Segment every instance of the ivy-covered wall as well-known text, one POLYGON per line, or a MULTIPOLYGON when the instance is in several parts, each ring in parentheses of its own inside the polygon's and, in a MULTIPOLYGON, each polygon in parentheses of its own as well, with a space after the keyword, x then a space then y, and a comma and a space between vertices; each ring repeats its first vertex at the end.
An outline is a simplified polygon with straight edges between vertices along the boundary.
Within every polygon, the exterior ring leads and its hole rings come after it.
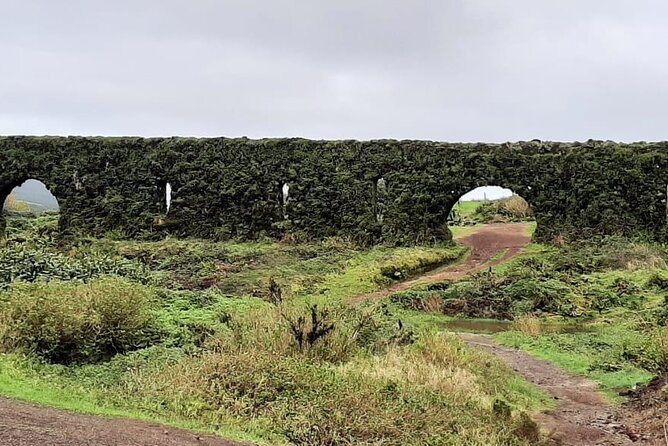
POLYGON ((446 240, 451 236, 446 225, 447 214, 459 197, 477 186, 496 185, 512 189, 531 203, 538 223, 537 240, 580 238, 600 234, 628 234, 643 231, 663 239, 666 226, 666 188, 668 184, 668 142, 621 144, 611 142, 561 143, 535 141, 500 144, 459 144, 419 141, 316 141, 300 139, 150 138, 24 137, 0 137, 0 204, 15 186, 30 178, 42 180, 57 198, 61 207, 61 224, 63 231, 102 234, 114 230, 130 237, 156 237, 168 234, 179 236, 252 238, 265 235, 348 236, 364 243, 414 244, 446 240), (172 205, 168 214, 164 200, 167 182, 172 186, 172 205), (289 198, 284 204, 283 185, 289 184, 289 198))

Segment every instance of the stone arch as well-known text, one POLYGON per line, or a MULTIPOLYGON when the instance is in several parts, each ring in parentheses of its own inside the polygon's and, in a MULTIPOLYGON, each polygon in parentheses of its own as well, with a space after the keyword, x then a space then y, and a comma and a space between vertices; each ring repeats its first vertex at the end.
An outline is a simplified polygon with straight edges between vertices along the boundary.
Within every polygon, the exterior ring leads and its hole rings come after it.
POLYGON ((0 190, 5 197, 19 179, 41 178, 61 200, 61 228, 91 235, 119 229, 131 237, 143 237, 152 232, 204 238, 216 237, 220 229, 245 239, 272 233, 273 226, 281 217, 280 185, 287 180, 294 189, 290 231, 299 231, 315 238, 339 235, 365 243, 411 244, 447 241, 447 214, 463 193, 483 184, 496 184, 508 187, 531 203, 538 225, 536 240, 574 239, 611 234, 623 235, 643 232, 660 240, 668 240, 667 212, 668 142, 617 143, 610 141, 564 142, 532 141, 499 144, 385 140, 363 141, 316 141, 303 139, 191 138, 137 138, 0 136, 0 190), (373 183, 383 176, 388 186, 387 209, 380 224, 371 201, 373 183), (155 186, 161 177, 169 180, 174 191, 168 227, 155 227, 155 217, 164 216, 165 192, 155 186))
POLYGON ((11 182, 0 188, 0 238, 6 235, 7 218, 22 216, 35 216, 47 213, 59 213, 61 204, 56 196, 48 186, 43 182, 35 178, 22 178, 11 182))
POLYGON ((450 209, 448 213, 448 225, 466 225, 484 223, 494 223, 529 221, 534 221, 534 214, 530 202, 510 188, 494 185, 486 185, 477 187, 461 195, 450 209))

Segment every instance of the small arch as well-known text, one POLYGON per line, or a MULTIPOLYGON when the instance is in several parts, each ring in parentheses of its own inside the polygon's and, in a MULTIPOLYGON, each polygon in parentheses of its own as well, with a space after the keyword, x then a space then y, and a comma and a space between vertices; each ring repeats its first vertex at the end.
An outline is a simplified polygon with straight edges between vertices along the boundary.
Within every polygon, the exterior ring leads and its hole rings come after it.
POLYGON ((4 238, 6 234, 7 221, 19 218, 33 218, 39 216, 54 215, 57 220, 60 210, 60 205, 58 201, 45 184, 38 180, 34 179, 27 180, 18 182, 5 188, 0 188, 0 203, 2 203, 2 208, 0 214, 0 238, 4 238))
POLYGON ((281 189, 282 197, 282 210, 284 219, 288 219, 289 217, 287 207, 290 197, 289 190, 290 192, 290 186, 287 182, 285 183, 284 183, 281 189))

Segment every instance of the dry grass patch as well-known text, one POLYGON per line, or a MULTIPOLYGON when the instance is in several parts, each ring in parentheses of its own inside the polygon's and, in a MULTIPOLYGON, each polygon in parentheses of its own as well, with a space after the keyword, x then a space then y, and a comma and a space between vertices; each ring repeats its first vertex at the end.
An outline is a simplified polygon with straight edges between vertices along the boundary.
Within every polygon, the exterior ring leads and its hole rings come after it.
POLYGON ((531 336, 537 336, 541 334, 541 325, 540 320, 536 316, 530 315, 523 315, 514 320, 512 326, 515 331, 518 331, 531 336))

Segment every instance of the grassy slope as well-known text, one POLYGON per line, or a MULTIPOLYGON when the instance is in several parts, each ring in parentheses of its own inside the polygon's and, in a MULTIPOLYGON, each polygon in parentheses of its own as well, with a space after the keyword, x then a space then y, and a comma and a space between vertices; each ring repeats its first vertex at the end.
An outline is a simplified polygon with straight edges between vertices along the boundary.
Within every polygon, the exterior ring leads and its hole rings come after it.
POLYGON ((473 216, 478 208, 485 201, 479 200, 477 201, 460 201, 453 207, 458 213, 461 218, 467 218, 473 216))

